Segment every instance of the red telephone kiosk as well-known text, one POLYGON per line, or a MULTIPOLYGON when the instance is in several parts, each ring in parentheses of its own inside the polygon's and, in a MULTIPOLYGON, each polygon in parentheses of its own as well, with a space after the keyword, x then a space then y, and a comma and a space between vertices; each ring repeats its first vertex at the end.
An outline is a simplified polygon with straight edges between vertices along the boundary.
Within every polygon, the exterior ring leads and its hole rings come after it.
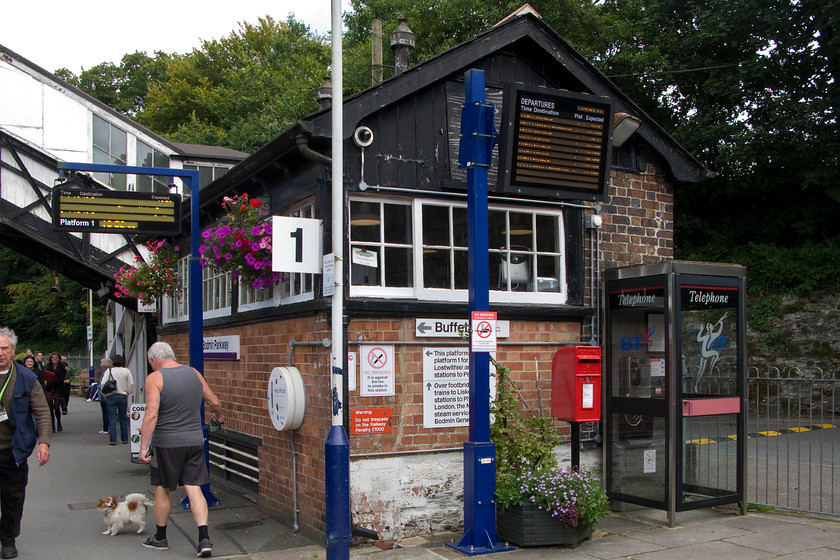
POLYGON ((552 414, 555 418, 570 422, 572 434, 572 449, 571 453, 572 467, 577 471, 580 463, 580 437, 579 422, 599 422, 601 418, 601 348, 597 346, 568 346, 557 350, 552 361, 552 414))

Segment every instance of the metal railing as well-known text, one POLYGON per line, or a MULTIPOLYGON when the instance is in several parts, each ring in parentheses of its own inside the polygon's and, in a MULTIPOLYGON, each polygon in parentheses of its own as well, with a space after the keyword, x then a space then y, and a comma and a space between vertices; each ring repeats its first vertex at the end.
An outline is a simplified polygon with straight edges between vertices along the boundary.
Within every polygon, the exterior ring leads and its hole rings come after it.
POLYGON ((840 369, 827 373, 819 368, 803 368, 793 367, 781 369, 771 366, 753 366, 748 369, 747 454, 748 481, 747 498, 750 503, 777 508, 832 515, 840 515, 836 489, 840 482, 840 403, 837 398, 840 385, 840 369))

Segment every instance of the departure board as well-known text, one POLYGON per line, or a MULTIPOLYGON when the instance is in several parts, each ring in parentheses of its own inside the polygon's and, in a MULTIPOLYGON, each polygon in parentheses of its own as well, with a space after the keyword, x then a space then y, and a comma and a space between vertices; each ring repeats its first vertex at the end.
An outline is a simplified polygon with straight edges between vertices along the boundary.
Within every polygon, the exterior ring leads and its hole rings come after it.
POLYGON ((502 120, 498 191, 539 197, 601 200, 605 198, 611 159, 611 142, 613 123, 613 105, 611 99, 579 93, 513 84, 509 84, 505 91, 502 120))
POLYGON ((53 229, 60 231, 111 233, 142 233, 173 236, 181 232, 181 195, 168 193, 164 194, 56 187, 53 193, 53 229))

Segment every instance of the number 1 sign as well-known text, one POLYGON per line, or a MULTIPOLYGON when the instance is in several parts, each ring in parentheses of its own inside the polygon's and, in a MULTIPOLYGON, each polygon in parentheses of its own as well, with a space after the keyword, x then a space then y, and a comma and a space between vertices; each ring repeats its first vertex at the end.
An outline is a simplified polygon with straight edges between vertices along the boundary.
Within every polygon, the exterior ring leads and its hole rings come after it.
POLYGON ((309 218, 300 218, 280 216, 272 216, 272 271, 280 272, 321 273, 323 244, 323 221, 309 218))

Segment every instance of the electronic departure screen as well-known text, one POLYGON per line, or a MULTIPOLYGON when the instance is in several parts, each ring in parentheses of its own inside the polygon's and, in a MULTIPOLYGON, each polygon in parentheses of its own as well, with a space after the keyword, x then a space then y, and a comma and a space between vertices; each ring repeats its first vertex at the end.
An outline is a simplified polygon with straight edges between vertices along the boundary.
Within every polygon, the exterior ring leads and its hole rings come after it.
POLYGON ((498 182, 497 191, 540 197, 591 200, 605 199, 610 168, 613 121, 613 102, 607 98, 571 92, 509 83, 505 90, 503 109, 498 182))
POLYGON ((53 193, 53 229, 61 231, 112 233, 144 233, 173 236, 181 233, 181 194, 163 194, 57 187, 53 193))

